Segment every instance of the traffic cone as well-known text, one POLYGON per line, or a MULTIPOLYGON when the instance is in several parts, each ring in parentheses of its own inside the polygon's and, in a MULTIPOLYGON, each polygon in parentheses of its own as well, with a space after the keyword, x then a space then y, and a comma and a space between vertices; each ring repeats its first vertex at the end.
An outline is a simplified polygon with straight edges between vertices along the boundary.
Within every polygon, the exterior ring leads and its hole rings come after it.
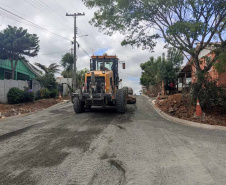
POLYGON ((198 99, 197 98, 196 111, 195 116, 198 117, 202 117, 203 115, 203 113, 198 99))
POLYGON ((59 100, 62 100, 61 93, 60 91, 59 94, 59 100))
POLYGON ((160 100, 160 93, 158 93, 157 100, 160 100))

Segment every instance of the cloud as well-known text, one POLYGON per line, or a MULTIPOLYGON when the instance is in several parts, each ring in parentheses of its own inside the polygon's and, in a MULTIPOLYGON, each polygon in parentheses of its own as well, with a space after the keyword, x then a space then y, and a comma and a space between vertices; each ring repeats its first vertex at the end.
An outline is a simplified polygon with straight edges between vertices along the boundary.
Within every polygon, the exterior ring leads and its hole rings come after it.
MULTIPOLYGON (((89 22, 93 17, 95 9, 89 9, 85 7, 81 0, 66 0, 68 1, 52 0, 47 1, 41 0, 37 1, 37 0, 32 1, 28 0, 24 1, 6 0, 1 0, 0 6, 22 17, 31 22, 29 23, 11 15, 7 17, 5 12, 0 11, 0 22, 4 14, 4 19, 0 28, 1 30, 7 27, 7 25, 18 26, 28 29, 28 33, 34 33, 38 35, 40 40, 40 50, 39 55, 33 58, 27 58, 31 63, 38 62, 47 65, 54 63, 60 64, 61 56, 67 52, 71 52, 70 50, 74 46, 70 43, 73 39, 73 17, 66 17, 66 13, 81 13, 85 12, 85 16, 81 16, 77 17, 78 36, 89 34, 85 37, 78 37, 77 40, 81 47, 77 49, 77 54, 78 58, 77 65, 78 70, 89 68, 90 56, 94 54, 102 54, 106 52, 110 55, 117 55, 120 61, 126 61, 126 68, 124 71, 120 65, 119 67, 120 77, 123 81, 123 86, 128 86, 133 88, 135 93, 137 94, 141 88, 139 81, 141 74, 140 64, 146 62, 150 56, 158 57, 166 50, 162 50, 164 45, 163 41, 159 41, 155 49, 154 53, 138 48, 133 48, 130 46, 121 46, 121 41, 123 40, 124 36, 119 33, 116 33, 111 36, 105 35, 96 28, 89 24, 89 22), (32 22, 45 29, 42 29, 30 26, 32 22), (60 37, 50 33, 51 31, 62 37, 60 37), (8 17, 10 17, 16 20, 13 20, 8 17), (61 38, 63 37, 67 38, 68 39, 61 38), (49 54, 54 53, 56 54, 49 54)), ((58 77, 60 74, 56 74, 58 77)))

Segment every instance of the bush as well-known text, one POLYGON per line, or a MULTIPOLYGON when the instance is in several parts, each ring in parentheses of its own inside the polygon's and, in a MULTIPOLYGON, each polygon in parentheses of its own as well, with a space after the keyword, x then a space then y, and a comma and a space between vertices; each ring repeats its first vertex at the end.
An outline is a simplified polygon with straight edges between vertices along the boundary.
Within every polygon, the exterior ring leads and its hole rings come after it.
POLYGON ((58 93, 57 89, 53 89, 55 90, 51 90, 49 93, 50 98, 56 98, 58 93))
POLYGON ((41 96, 41 92, 42 91, 38 90, 35 95, 35 100, 38 100, 42 98, 41 96))
POLYGON ((198 97, 201 107, 207 111, 209 111, 215 108, 216 107, 220 107, 225 110, 226 108, 226 93, 223 87, 219 86, 217 86, 217 82, 215 81, 204 80, 200 88, 200 84, 196 83, 192 84, 191 93, 193 102, 196 103, 198 97))
POLYGON ((24 93, 24 97, 23 101, 26 102, 33 102, 35 98, 34 93, 31 91, 25 91, 24 93))
POLYGON ((8 93, 7 95, 8 103, 11 104, 15 104, 22 103, 24 98, 24 91, 14 87, 15 88, 11 88, 8 93))
POLYGON ((47 89, 51 91, 52 90, 57 89, 57 85, 56 80, 53 73, 47 73, 41 77, 37 78, 37 80, 41 85, 42 87, 47 89))
POLYGON ((41 97, 43 98, 47 98, 45 99, 50 98, 50 92, 46 87, 45 89, 41 89, 41 97))

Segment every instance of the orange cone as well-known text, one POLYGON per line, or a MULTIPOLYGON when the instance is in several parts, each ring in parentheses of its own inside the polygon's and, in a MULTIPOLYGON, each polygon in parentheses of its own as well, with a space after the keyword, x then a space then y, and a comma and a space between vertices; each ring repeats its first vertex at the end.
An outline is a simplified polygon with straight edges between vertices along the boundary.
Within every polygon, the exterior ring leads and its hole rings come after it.
POLYGON ((195 116, 198 117, 202 117, 203 115, 201 107, 198 99, 197 100, 196 111, 195 116))
POLYGON ((62 100, 61 93, 60 91, 59 94, 59 100, 62 100))
POLYGON ((160 100, 160 93, 158 93, 157 100, 160 100))

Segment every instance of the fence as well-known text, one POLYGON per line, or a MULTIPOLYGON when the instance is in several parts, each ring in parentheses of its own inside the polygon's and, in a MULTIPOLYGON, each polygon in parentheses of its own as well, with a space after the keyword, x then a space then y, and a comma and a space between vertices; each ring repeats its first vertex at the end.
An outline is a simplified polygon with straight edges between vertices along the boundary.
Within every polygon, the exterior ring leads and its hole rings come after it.
MULTIPOLYGON (((24 87, 28 87, 28 83, 27 81, 17 80, 8 80, 4 79, 6 80, 0 80, 0 102, 3 103, 7 103, 7 96, 8 92, 12 87, 16 87, 22 90, 24 90, 24 87)), ((33 92, 35 92, 40 89, 40 85, 37 81, 33 80, 32 81, 32 88, 33 92)))

